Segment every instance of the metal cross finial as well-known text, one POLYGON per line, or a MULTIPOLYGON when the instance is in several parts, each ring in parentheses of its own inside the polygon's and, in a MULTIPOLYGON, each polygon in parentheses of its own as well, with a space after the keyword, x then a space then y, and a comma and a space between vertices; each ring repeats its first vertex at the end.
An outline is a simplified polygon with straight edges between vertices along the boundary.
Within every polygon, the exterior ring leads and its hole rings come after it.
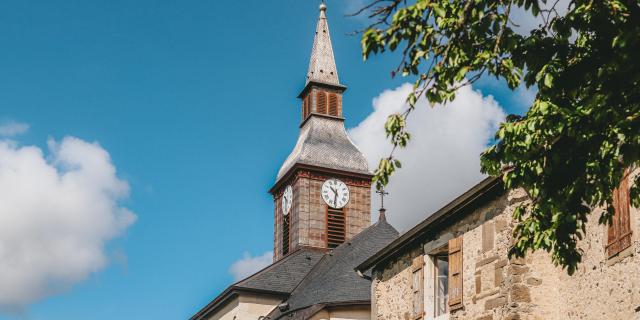
POLYGON ((381 200, 381 209, 384 209, 384 197, 390 193, 387 192, 383 189, 379 190, 377 190, 376 193, 380 194, 381 200))

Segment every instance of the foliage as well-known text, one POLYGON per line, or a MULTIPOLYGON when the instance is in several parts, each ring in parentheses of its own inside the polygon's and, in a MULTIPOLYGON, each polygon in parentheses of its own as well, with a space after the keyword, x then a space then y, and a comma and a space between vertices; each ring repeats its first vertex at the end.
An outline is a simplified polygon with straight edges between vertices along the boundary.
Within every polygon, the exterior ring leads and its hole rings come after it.
MULTIPOLYGON (((496 134, 497 142, 481 155, 482 171, 495 176, 502 175, 506 188, 523 188, 532 199, 531 203, 517 209, 514 215, 518 222, 514 232, 516 241, 509 255, 524 256, 528 251, 541 249, 550 252, 553 262, 573 273, 582 257, 576 243, 585 235, 585 223, 595 207, 607 208, 600 217, 600 223, 612 222, 612 191, 619 183, 626 168, 639 164, 640 156, 640 16, 640 0, 575 0, 570 2, 564 14, 558 11, 559 1, 525 0, 375 0, 357 14, 368 13, 373 22, 362 35, 363 58, 388 51, 399 51, 402 55, 400 63, 391 75, 415 76, 414 91, 407 99, 408 107, 403 113, 390 116, 385 126, 387 135, 395 149, 405 147, 411 138, 405 123, 422 94, 432 105, 453 100, 458 87, 471 84, 483 76, 494 76, 505 81, 512 90, 520 85, 539 88, 535 100, 524 116, 510 115, 496 134), (512 12, 517 8, 541 20, 541 24, 525 36, 514 31, 517 21, 512 21, 512 12)), ((387 184, 390 176, 401 164, 392 154, 381 160, 374 179, 379 189, 387 184)), ((640 207, 639 178, 631 188, 633 206, 640 207)))

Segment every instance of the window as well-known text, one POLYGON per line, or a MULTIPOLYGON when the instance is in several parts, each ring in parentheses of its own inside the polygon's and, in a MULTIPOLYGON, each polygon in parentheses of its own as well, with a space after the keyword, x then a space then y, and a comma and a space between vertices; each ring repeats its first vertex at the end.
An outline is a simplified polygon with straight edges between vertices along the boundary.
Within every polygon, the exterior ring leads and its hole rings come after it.
POLYGON ((346 222, 345 215, 343 209, 338 209, 328 208, 327 215, 327 247, 331 249, 337 247, 345 241, 346 227, 346 222))
POLYGON ((336 116, 338 116, 338 99, 337 94, 333 93, 329 94, 329 115, 336 116))
POLYGON ((620 184, 620 186, 613 191, 613 200, 614 214, 612 224, 608 226, 606 251, 607 257, 611 257, 619 253, 625 249, 631 246, 631 235, 632 233, 630 225, 630 206, 629 183, 629 174, 627 170, 620 184))
POLYGON ((283 217, 283 232, 282 236, 283 242, 282 241, 283 256, 289 253, 290 239, 290 218, 291 214, 289 214, 283 217))
POLYGON ((426 303, 425 314, 426 320, 444 320, 449 319, 450 311, 462 307, 462 237, 449 240, 448 244, 431 252, 425 268, 425 275, 429 278, 425 283, 426 289, 424 302, 426 303))
POLYGON ((412 266, 412 295, 413 311, 414 319, 421 319, 424 314, 424 294, 423 265, 423 255, 419 255, 414 258, 412 266))
POLYGON ((448 313, 449 309, 448 304, 448 280, 449 282, 448 272, 449 264, 447 255, 440 255, 434 256, 435 278, 434 289, 435 287, 435 295, 434 314, 436 319, 440 318, 448 313))
POLYGON ((322 91, 317 91, 316 94, 316 112, 322 114, 326 114, 327 112, 326 107, 327 109, 327 102, 326 93, 322 91))

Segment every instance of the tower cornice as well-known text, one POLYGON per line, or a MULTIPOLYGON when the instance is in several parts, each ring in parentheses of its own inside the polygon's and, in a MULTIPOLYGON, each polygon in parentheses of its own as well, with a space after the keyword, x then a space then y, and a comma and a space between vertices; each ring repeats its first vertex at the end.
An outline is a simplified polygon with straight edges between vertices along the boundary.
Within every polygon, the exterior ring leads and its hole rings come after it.
POLYGON ((346 180, 348 185, 354 185, 348 181, 351 179, 366 182, 367 186, 370 186, 373 174, 367 173, 359 173, 316 166, 297 163, 269 189, 269 194, 275 195, 285 184, 290 183, 297 177, 295 176, 305 172, 310 172, 329 177, 337 177, 346 180))
POLYGON ((335 90, 341 92, 339 93, 343 93, 347 90, 347 86, 341 84, 337 84, 319 81, 314 80, 307 83, 303 89, 296 98, 303 98, 304 95, 310 90, 314 87, 326 88, 335 90))

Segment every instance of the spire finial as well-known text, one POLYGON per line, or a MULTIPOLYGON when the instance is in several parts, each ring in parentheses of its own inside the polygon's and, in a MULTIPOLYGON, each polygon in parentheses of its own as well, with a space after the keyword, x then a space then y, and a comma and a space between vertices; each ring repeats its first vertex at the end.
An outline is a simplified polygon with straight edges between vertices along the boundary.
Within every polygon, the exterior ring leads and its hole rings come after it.
POLYGON ((379 211, 380 213, 378 221, 386 221, 386 210, 384 207, 384 197, 389 194, 389 193, 384 190, 384 188, 381 189, 376 191, 376 193, 380 194, 381 202, 381 207, 379 211))
POLYGON ((384 188, 380 188, 382 189, 376 191, 376 193, 380 194, 381 202, 381 209, 385 209, 384 206, 384 197, 389 194, 389 193, 384 190, 384 188))
POLYGON ((319 8, 320 11, 326 11, 327 7, 325 1, 323 0, 320 5, 319 8))

